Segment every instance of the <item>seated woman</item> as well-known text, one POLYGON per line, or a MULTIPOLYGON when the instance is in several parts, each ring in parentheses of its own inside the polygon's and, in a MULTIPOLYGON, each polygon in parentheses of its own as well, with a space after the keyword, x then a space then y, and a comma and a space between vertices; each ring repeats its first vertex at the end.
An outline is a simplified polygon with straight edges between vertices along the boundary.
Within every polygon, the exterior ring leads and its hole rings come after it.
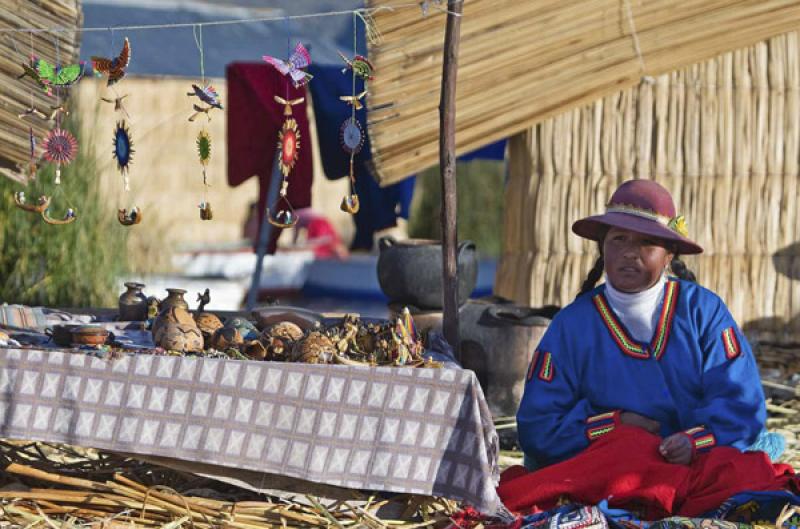
POLYGON ((688 238, 683 218, 678 216, 668 191, 653 181, 635 180, 624 182, 614 193, 604 214, 578 220, 571 228, 578 235, 598 242, 601 255, 576 299, 556 315, 533 355, 517 417, 519 440, 528 460, 533 459, 537 467, 548 466, 575 456, 622 424, 637 427, 662 437, 658 450, 667 462, 687 465, 700 453, 722 445, 744 450, 753 444, 764 429, 766 417, 765 401, 755 360, 747 342, 721 298, 693 282, 667 275, 669 271, 686 273, 678 255, 702 253, 702 248, 688 238), (593 287, 604 271, 606 283, 593 287))

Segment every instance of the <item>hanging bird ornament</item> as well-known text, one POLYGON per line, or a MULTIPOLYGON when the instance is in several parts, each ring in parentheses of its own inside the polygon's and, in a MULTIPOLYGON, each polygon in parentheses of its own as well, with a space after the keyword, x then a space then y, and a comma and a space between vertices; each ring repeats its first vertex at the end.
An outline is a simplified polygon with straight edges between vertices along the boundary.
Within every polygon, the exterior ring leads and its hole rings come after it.
POLYGON ((122 112, 129 120, 130 116, 128 113, 123 104, 123 100, 129 96, 127 93, 123 95, 112 99, 104 97, 100 97, 102 101, 110 104, 114 103, 114 111, 117 112, 117 111, 122 112))
POLYGON ((285 99, 279 96, 275 95, 274 100, 280 104, 284 105, 283 116, 292 116, 292 108, 293 106, 304 102, 304 97, 297 98, 293 99, 285 99))
POLYGON ((264 55, 263 60, 275 67, 282 75, 289 75, 296 89, 308 83, 314 77, 302 69, 308 67, 311 63, 311 58, 309 53, 302 43, 298 43, 289 58, 285 61, 275 57, 264 55))
POLYGON ((366 81, 370 81, 374 79, 373 73, 375 69, 371 62, 366 57, 356 54, 351 60, 339 51, 337 51, 340 56, 347 66, 341 70, 344 74, 349 68, 356 76, 366 81))
POLYGON ((119 81, 124 77, 131 58, 131 50, 128 38, 126 37, 119 55, 111 59, 98 56, 92 56, 91 59, 94 70, 108 77, 107 86, 111 86, 119 81))
POLYGON ((197 104, 193 104, 193 109, 196 111, 187 119, 190 121, 194 121, 200 113, 204 113, 210 122, 210 111, 215 108, 223 110, 223 108, 218 94, 212 85, 207 85, 202 88, 196 84, 192 84, 193 92, 187 92, 187 96, 194 96, 207 105, 206 107, 197 104))
POLYGON ((36 58, 32 56, 30 63, 22 63, 23 73, 18 76, 17 79, 22 79, 27 76, 31 78, 41 90, 50 95, 52 95, 52 87, 44 81, 35 66, 36 58))
POLYGON ((361 99, 366 96, 368 92, 365 90, 360 93, 355 95, 347 96, 340 96, 339 99, 349 105, 353 106, 355 110, 359 110, 365 107, 361 102, 361 99))
POLYGON ((52 64, 43 59, 34 58, 32 61, 33 66, 37 72, 40 80, 45 84, 60 87, 68 87, 80 80, 83 74, 84 68, 84 62, 64 66, 60 66, 52 64))

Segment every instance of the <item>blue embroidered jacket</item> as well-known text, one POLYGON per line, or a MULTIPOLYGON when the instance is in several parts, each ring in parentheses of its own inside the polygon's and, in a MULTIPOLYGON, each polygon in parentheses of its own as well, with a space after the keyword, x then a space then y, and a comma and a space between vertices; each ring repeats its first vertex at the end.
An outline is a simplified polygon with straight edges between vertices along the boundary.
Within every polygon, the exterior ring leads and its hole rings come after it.
POLYGON ((695 451, 705 451, 717 444, 745 448, 754 442, 766 422, 766 406, 756 363, 750 348, 722 300, 712 292, 693 283, 670 278, 667 282, 658 322, 651 343, 636 342, 614 313, 604 295, 604 284, 581 296, 557 314, 532 356, 524 392, 517 415, 519 440, 524 452, 542 466, 561 461, 577 454, 594 440, 611 431, 619 422, 619 413, 629 410, 658 421, 663 437, 682 431, 692 439, 695 451))

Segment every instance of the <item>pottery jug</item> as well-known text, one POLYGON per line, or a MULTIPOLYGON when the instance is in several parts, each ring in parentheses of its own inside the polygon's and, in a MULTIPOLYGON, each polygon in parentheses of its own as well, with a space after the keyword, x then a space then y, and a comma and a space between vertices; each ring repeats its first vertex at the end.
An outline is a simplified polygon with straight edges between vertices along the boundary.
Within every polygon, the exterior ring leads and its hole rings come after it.
POLYGON ((188 303, 184 300, 184 295, 187 291, 183 289, 173 288, 167 288, 168 295, 161 303, 159 309, 161 312, 170 307, 178 307, 189 310, 188 303))
MULTIPOLYGON (((440 241, 416 239, 397 241, 388 236, 379 240, 380 253, 377 264, 378 279, 382 290, 391 302, 428 309, 441 309, 443 305, 442 260, 442 246, 440 241)), ((470 241, 463 241, 458 245, 457 252, 458 282, 458 301, 460 306, 467 301, 477 282, 478 265, 475 244, 470 241)))
POLYGON ((126 282, 125 285, 127 289, 119 298, 119 319, 122 321, 143 321, 147 319, 148 313, 148 308, 147 299, 142 291, 145 285, 141 283, 133 282, 126 282))

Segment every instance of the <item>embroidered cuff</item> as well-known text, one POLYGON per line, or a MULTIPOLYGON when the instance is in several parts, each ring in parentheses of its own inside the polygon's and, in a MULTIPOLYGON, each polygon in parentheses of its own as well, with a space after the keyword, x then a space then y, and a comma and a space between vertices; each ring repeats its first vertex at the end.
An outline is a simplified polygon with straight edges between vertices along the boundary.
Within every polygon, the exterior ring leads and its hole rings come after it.
POLYGON ((586 424, 585 433, 588 440, 592 442, 613 430, 620 422, 620 410, 616 410, 614 411, 608 412, 588 417, 585 422, 586 424))
POLYGON ((690 441, 692 442, 693 452, 693 459, 696 454, 706 452, 716 445, 715 435, 703 426, 699 426, 684 431, 683 434, 689 437, 690 441))

